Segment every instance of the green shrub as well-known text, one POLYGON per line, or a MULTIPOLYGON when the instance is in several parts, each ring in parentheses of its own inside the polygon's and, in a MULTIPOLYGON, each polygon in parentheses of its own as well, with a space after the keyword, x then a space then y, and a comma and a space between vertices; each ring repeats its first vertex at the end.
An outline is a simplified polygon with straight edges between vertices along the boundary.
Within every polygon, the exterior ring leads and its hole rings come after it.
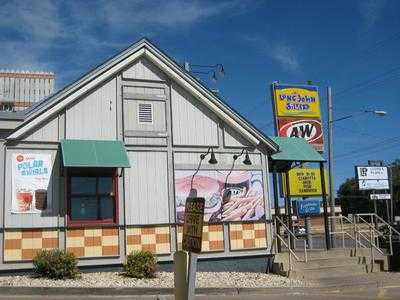
POLYGON ((80 276, 79 270, 77 267, 77 259, 74 254, 62 250, 56 249, 51 250, 42 250, 33 258, 34 270, 37 274, 43 277, 54 279, 74 279, 80 276))
POLYGON ((126 276, 136 278, 155 278, 155 273, 157 269, 157 260, 155 255, 149 251, 135 251, 127 255, 126 262, 123 267, 126 276))

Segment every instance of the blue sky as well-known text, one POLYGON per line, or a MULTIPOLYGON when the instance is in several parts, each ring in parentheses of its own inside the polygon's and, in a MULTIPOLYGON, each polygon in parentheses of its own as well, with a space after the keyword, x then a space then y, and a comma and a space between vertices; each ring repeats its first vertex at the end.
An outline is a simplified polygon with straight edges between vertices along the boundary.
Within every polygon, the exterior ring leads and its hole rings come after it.
POLYGON ((207 76, 198 75, 213 88, 218 89, 225 100, 267 134, 273 134, 271 104, 269 86, 272 81, 301 84, 309 80, 320 87, 324 121, 326 121, 326 85, 332 86, 334 95, 334 117, 338 118, 365 109, 385 109, 389 115, 381 118, 366 114, 336 123, 334 128, 335 162, 335 187, 354 174, 354 165, 366 163, 368 159, 379 159, 389 162, 400 157, 399 111, 400 107, 400 2, 395 0, 325 1, 182 1, 58 1, 36 0, 32 1, 0 1, 0 69, 37 70, 52 71, 56 73, 58 89, 62 87, 143 36, 147 36, 167 53, 178 61, 189 61, 195 64, 223 64, 227 75, 216 83, 211 82, 207 76))

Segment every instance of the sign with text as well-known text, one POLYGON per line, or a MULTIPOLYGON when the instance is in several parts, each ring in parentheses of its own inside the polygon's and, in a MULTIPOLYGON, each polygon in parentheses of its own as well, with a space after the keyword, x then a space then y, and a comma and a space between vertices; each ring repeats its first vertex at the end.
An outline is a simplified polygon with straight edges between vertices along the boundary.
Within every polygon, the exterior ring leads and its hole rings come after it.
POLYGON ((321 118, 320 102, 318 89, 316 86, 306 85, 296 85, 272 83, 273 106, 276 134, 282 137, 297 137, 305 139, 309 143, 319 152, 323 152, 324 148, 323 143, 323 132, 321 118))
POLYGON ((370 199, 373 200, 387 200, 391 199, 391 195, 389 194, 370 194, 370 199))
POLYGON ((282 137, 296 137, 303 138, 313 146, 318 151, 323 151, 323 132, 321 123, 321 119, 303 118, 296 118, 278 117, 278 135, 282 137))
POLYGON ((307 117, 320 118, 321 114, 320 111, 320 102, 319 98, 318 89, 316 86, 279 84, 274 84, 274 92, 275 104, 276 116, 281 117, 307 117))
POLYGON ((387 167, 375 166, 355 166, 356 172, 356 177, 358 181, 360 190, 382 190, 389 189, 388 171, 387 167))
POLYGON ((309 199, 305 199, 303 200, 299 200, 296 202, 297 210, 297 215, 300 216, 306 216, 319 215, 320 213, 320 202, 319 200, 309 199))
POLYGON ((358 180, 388 180, 388 174, 387 167, 375 166, 357 166, 356 168, 356 172, 358 180))
POLYGON ((11 209, 12 213, 40 213, 51 207, 47 196, 52 170, 53 163, 50 154, 26 153, 14 153, 12 156, 12 205, 11 209))
POLYGON ((359 180, 359 189, 362 190, 385 190, 389 189, 389 181, 387 180, 359 180))
POLYGON ((200 253, 201 251, 202 240, 203 224, 205 200, 205 198, 187 198, 185 206, 185 213, 183 229, 182 248, 183 250, 191 252, 200 253))
MULTIPOLYGON (((322 196, 322 191, 320 173, 320 169, 306 168, 294 168, 289 171, 289 183, 290 196, 297 196, 301 197, 314 196, 322 196)), ((326 192, 328 195, 329 187, 327 170, 325 170, 325 182, 326 192)), ((283 195, 286 195, 286 179, 284 175, 282 180, 283 186, 283 195)))

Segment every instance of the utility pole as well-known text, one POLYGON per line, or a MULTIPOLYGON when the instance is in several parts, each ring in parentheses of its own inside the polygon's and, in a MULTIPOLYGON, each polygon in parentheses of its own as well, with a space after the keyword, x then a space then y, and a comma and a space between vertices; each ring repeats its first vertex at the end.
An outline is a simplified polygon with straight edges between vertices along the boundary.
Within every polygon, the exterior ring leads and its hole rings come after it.
MULTIPOLYGON (((331 233, 335 232, 335 202, 334 192, 333 171, 333 114, 332 95, 332 91, 331 87, 327 87, 328 119, 328 155, 329 189, 329 196, 330 214, 331 218, 330 227, 330 231, 331 233)), ((334 249, 335 246, 335 236, 331 234, 331 244, 334 249)))
POLYGON ((393 169, 392 165, 389 165, 389 176, 390 182, 389 180, 390 188, 390 196, 391 194, 390 203, 390 223, 394 223, 394 215, 393 198, 393 169))

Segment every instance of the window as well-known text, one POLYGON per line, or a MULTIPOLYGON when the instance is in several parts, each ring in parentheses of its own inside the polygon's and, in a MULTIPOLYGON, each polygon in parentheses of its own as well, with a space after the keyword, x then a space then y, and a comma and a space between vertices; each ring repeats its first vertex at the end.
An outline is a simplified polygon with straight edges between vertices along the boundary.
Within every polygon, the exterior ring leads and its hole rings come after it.
POLYGON ((68 223, 73 225, 92 224, 101 224, 116 223, 116 181, 115 176, 108 175, 102 176, 87 176, 78 174, 70 176, 69 179, 68 223))
POLYGON ((152 104, 148 103, 139 103, 138 106, 138 119, 139 123, 144 124, 152 124, 153 122, 153 115, 152 104))

